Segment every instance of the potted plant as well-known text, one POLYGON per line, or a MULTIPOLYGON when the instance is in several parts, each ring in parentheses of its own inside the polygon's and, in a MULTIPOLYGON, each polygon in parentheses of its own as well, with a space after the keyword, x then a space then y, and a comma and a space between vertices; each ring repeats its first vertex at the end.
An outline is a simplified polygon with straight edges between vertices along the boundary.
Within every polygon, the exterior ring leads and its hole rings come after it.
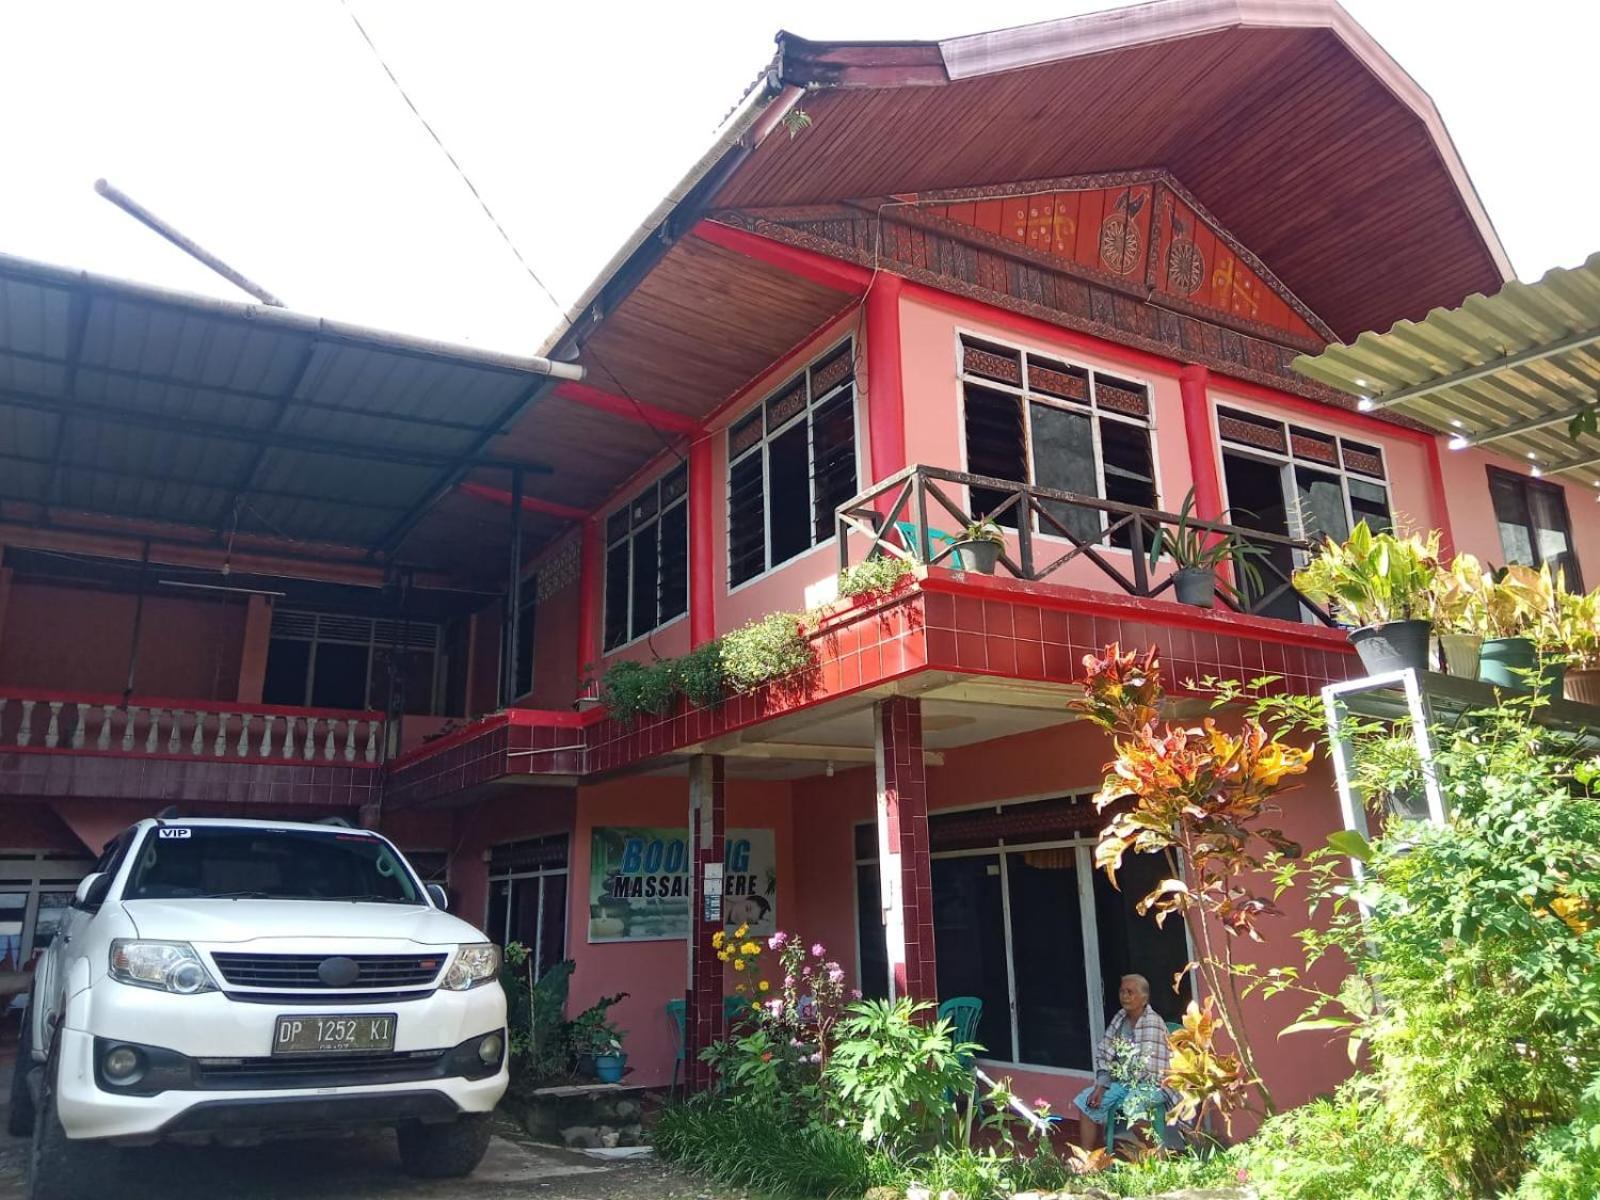
POLYGON ((973 569, 985 574, 994 574, 999 557, 1005 546, 1005 533, 998 524, 985 516, 975 520, 966 526, 960 539, 953 545, 964 565, 970 563, 973 569))
POLYGON ((621 1032, 612 1030, 592 1046, 595 1079, 601 1083, 619 1083, 625 1075, 627 1056, 622 1047, 621 1032))
POLYGON ((1600 705, 1600 591, 1585 593, 1570 593, 1563 591, 1558 596, 1559 634, 1567 665, 1564 681, 1564 694, 1566 699, 1582 703, 1600 705))
POLYGON ((1447 674, 1473 680, 1478 677, 1480 652, 1486 629, 1486 590, 1489 584, 1481 563, 1471 554, 1457 554, 1448 568, 1435 573, 1430 594, 1432 618, 1447 674))
POLYGON ((1294 573, 1294 586, 1312 602, 1334 604, 1340 616, 1357 626, 1348 635, 1369 674, 1378 674, 1408 668, 1427 669, 1431 627, 1427 617, 1434 578, 1439 570, 1437 532, 1425 540, 1416 536, 1400 537, 1388 532, 1374 534, 1362 520, 1342 543, 1328 538, 1307 565, 1294 573))
POLYGON ((1149 567, 1154 571, 1163 553, 1174 562, 1173 588, 1176 599, 1181 603, 1205 609, 1212 609, 1219 584, 1235 596, 1239 595, 1241 582, 1258 594, 1263 590, 1261 574, 1252 559, 1265 556, 1265 548, 1249 541, 1238 533, 1219 533, 1193 519, 1194 491, 1191 487, 1172 527, 1162 526, 1156 530, 1149 555, 1149 567), (1236 573, 1236 582, 1218 581, 1216 567, 1225 562, 1231 563, 1236 573))
POLYGON ((1564 667, 1553 661, 1561 654, 1560 597, 1563 591, 1547 567, 1538 568, 1514 563, 1495 572, 1484 587, 1485 637, 1480 652, 1479 679, 1501 687, 1526 688, 1529 674, 1541 665, 1541 654, 1546 668, 1543 690, 1554 697, 1562 694, 1564 667))
POLYGON ((602 1082, 617 1082, 625 1071, 626 1055, 622 1050, 623 1033, 607 1017, 608 1009, 627 997, 627 992, 603 997, 590 1007, 568 1021, 567 1036, 573 1058, 573 1066, 579 1076, 591 1076, 602 1082))

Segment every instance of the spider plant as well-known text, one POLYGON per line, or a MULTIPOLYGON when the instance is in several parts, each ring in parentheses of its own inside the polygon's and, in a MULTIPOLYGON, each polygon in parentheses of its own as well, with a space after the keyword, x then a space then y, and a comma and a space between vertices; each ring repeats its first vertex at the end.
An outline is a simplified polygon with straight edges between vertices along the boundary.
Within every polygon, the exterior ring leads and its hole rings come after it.
POLYGON ((1251 541, 1239 532, 1220 532, 1213 528, 1214 522, 1200 522, 1194 515, 1195 495, 1192 487, 1186 495, 1175 522, 1157 528, 1149 554, 1149 566, 1154 571, 1163 555, 1171 560, 1178 572, 1207 573, 1215 577, 1218 565, 1230 563, 1236 576, 1232 581, 1217 579, 1217 584, 1235 601, 1244 593, 1259 595, 1265 591, 1262 575, 1254 560, 1268 557, 1268 548, 1251 541))

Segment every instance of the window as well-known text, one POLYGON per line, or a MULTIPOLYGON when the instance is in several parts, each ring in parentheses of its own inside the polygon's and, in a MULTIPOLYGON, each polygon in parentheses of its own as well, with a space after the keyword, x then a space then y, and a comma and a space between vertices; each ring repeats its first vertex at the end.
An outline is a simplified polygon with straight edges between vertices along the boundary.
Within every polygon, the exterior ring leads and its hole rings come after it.
MULTIPOLYGON (((1375 532, 1393 529, 1393 516, 1382 448, 1243 411, 1220 407, 1217 411, 1229 520, 1236 525, 1284 537, 1319 540, 1327 536, 1341 541, 1363 519, 1375 532)), ((1300 602, 1283 584, 1300 564, 1294 551, 1281 544, 1262 543, 1267 552, 1260 564, 1264 594, 1280 593, 1258 611, 1265 615, 1296 621, 1303 619, 1300 602)))
POLYGON ((536 979, 565 958, 568 835, 558 834, 496 846, 490 852, 489 893, 485 927, 491 941, 500 946, 516 941, 530 949, 536 979))
POLYGON ((687 466, 679 466, 639 494, 628 506, 610 515, 606 524, 605 647, 608 651, 651 632, 687 612, 688 572, 688 545, 687 466))
POLYGON ((52 941, 74 897, 76 885, 96 865, 89 860, 58 853, 8 850, 0 853, 0 972, 19 970, 52 941))
MULTIPOLYGON (((1144 385, 1026 351, 963 338, 961 369, 968 471, 974 473, 1137 506, 1157 506, 1149 393, 1144 385)), ((1060 535, 1064 526, 1076 539, 1099 541, 1108 522, 1101 510, 1060 502, 1044 502, 1050 518, 1035 522, 1041 532, 1060 535)), ((970 505, 975 518, 991 514, 1005 500, 1005 492, 973 487, 970 505)), ((1014 506, 994 519, 1015 529, 1020 509, 1014 506)), ((1132 544, 1129 531, 1118 529, 1109 543, 1126 548, 1132 544)))
POLYGON ((1572 541, 1571 529, 1564 491, 1561 487, 1490 466, 1488 476, 1502 548, 1507 562, 1538 566, 1547 564, 1561 573, 1569 590, 1579 592, 1584 589, 1572 541))
MULTIPOLYGON (((935 814, 929 817, 937 981, 940 996, 971 995, 984 1001, 977 1038, 988 1059, 1023 1065, 1090 1070, 1094 1047, 1116 1005, 1121 975, 1138 972, 1152 982, 1152 1006, 1167 1019, 1179 1019, 1191 993, 1186 975, 1183 991, 1174 994, 1169 982, 1190 958, 1182 922, 1170 921, 1161 929, 1133 908, 1163 875, 1163 860, 1153 855, 1128 856, 1119 872, 1120 892, 1093 868, 1093 845, 1101 820, 1086 795, 935 814)), ((860 987, 870 997, 888 994, 888 969, 879 899, 875 826, 858 825, 856 837, 860 987)))
POLYGON ((274 609, 262 701, 267 704, 428 715, 435 712, 439 627, 425 622, 372 618, 280 608, 274 609))
POLYGON ((732 426, 729 432, 729 583, 735 587, 835 536, 835 510, 858 492, 853 342, 847 341, 801 373, 732 426))

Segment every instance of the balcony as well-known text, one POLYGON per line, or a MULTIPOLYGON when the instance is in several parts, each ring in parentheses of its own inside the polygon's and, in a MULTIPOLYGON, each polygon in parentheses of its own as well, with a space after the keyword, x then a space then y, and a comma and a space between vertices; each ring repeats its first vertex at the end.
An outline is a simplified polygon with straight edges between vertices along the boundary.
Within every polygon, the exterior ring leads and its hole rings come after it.
MULTIPOLYGON (((958 532, 984 516, 1002 526, 1008 540, 995 566, 1019 581, 1096 587, 1108 580, 1124 594, 1141 599, 1166 598, 1173 587, 1171 560, 1164 558, 1152 569, 1148 556, 1158 530, 1175 528, 1181 519, 1177 514, 1033 485, 917 464, 898 472, 839 507, 836 514, 840 570, 877 555, 889 555, 947 569, 959 562, 951 536, 939 528, 947 522, 958 532), (984 512, 974 515, 960 500, 977 491, 993 501, 984 512)), ((1189 519, 1188 526, 1220 535, 1238 535, 1262 550, 1252 561, 1261 575, 1261 585, 1239 592, 1219 587, 1217 603, 1242 614, 1335 625, 1330 614, 1298 593, 1291 580, 1293 568, 1313 547, 1306 541, 1220 522, 1189 519)))
POLYGON ((376 797, 384 757, 386 722, 381 713, 282 707, 220 702, 83 694, 0 685, 0 797, 30 798, 66 796, 243 804, 262 803, 331 807, 358 806, 376 797))

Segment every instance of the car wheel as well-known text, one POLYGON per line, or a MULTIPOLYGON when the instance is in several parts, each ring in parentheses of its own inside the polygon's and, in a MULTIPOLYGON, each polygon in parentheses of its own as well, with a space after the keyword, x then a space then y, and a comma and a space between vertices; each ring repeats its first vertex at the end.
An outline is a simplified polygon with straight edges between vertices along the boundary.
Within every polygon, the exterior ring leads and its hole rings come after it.
POLYGON ((11 1137, 30 1137, 34 1124, 34 1106, 29 1084, 29 1076, 33 1070, 31 1039, 32 1009, 30 1001, 23 1014, 23 1022, 9 1092, 7 1131, 11 1137))
POLYGON ((397 1141, 402 1167, 408 1174, 422 1178, 456 1178, 468 1175, 479 1165, 487 1150, 491 1135, 491 1127, 487 1115, 461 1117, 452 1122, 440 1124, 408 1123, 397 1127, 397 1141))
POLYGON ((41 1075, 38 1105, 34 1117, 25 1200, 102 1200, 118 1191, 117 1165, 119 1154, 115 1147, 91 1141, 75 1141, 67 1137, 59 1119, 56 1106, 57 1080, 59 1072, 59 1036, 41 1075))

